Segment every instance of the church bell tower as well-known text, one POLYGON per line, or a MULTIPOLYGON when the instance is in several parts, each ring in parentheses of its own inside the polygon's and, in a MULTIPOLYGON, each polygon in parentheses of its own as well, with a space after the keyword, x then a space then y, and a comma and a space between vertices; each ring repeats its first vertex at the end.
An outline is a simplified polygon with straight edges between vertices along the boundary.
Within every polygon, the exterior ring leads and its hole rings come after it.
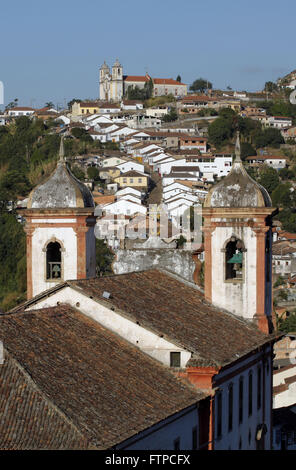
POLYGON ((23 214, 26 220, 25 230, 27 234, 27 298, 29 299, 65 280, 96 277, 96 270, 95 241, 94 228, 96 220, 94 216, 94 202, 91 193, 88 188, 75 178, 67 166, 64 157, 64 146, 62 137, 60 146, 59 159, 56 169, 51 176, 32 191, 29 197, 27 208, 23 214))
POLYGON ((254 321, 263 332, 268 333, 272 330, 272 217, 277 211, 272 207, 271 200, 266 190, 252 179, 246 171, 240 157, 240 147, 239 134, 237 134, 236 147, 236 157, 231 172, 210 190, 206 198, 203 210, 204 224, 205 268, 205 296, 207 300, 216 306, 222 308, 246 319, 254 321))

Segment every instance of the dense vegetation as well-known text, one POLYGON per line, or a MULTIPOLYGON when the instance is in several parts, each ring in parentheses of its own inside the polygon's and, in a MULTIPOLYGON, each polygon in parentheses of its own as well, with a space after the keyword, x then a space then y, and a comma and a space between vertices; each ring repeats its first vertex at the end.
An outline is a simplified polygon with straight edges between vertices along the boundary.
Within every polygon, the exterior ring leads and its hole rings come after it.
POLYGON ((278 319, 277 324, 278 330, 282 332, 289 333, 296 332, 296 313, 294 310, 290 315, 285 318, 286 319, 280 318, 278 319))
POLYGON ((239 130, 241 136, 242 142, 249 143, 256 149, 263 147, 270 146, 274 148, 279 148, 281 144, 284 144, 285 142, 279 130, 274 128, 263 128, 260 122, 249 118, 244 118, 238 115, 236 112, 229 108, 222 108, 219 112, 218 118, 213 121, 209 126, 208 131, 210 143, 219 149, 231 142, 234 137, 236 131, 239 130))

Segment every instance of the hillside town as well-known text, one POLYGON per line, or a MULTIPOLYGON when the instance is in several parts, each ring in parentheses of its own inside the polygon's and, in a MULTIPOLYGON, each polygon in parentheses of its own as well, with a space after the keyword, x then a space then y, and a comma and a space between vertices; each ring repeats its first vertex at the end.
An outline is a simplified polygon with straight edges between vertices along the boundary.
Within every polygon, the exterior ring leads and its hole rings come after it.
POLYGON ((186 85, 180 77, 155 78, 149 74, 128 75, 117 58, 111 67, 105 61, 98 69, 97 98, 73 98, 63 110, 50 101, 38 109, 16 101, 9 103, 0 115, 0 223, 3 234, 0 240, 0 255, 7 270, 0 279, 0 449, 9 450, 210 450, 296 450, 296 104, 289 99, 296 86, 296 70, 274 82, 266 82, 264 89, 256 92, 215 89, 209 80, 200 78, 186 85), (5 230, 14 240, 9 250, 5 244, 5 230))

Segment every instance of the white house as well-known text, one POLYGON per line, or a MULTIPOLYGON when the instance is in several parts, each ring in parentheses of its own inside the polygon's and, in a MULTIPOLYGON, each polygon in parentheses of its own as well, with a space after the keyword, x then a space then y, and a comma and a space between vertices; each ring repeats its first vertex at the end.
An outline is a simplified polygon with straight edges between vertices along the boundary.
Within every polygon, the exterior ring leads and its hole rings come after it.
MULTIPOLYGON (((292 405, 296 407, 296 365, 291 363, 288 367, 284 367, 274 371, 273 376, 273 409, 275 409, 290 406, 292 405)), ((292 348, 294 347, 296 352, 296 340, 291 342, 290 347, 292 348)))
POLYGON ((147 208, 139 203, 132 201, 128 199, 124 199, 120 198, 120 199, 113 203, 108 204, 103 207, 103 209, 106 213, 107 214, 113 214, 132 215, 137 213, 146 214, 147 210, 147 208))
POLYGON ((121 163, 116 165, 119 170, 123 173, 125 173, 128 171, 134 170, 137 171, 144 173, 144 165, 140 163, 135 160, 130 161, 129 159, 128 161, 122 162, 121 163))
POLYGON ((15 107, 5 111, 5 114, 12 117, 27 116, 31 116, 35 113, 35 109, 34 109, 30 107, 15 107))
POLYGON ((169 107, 164 105, 163 106, 159 105, 161 106, 157 106, 149 108, 146 109, 146 116, 161 118, 169 113, 169 107))
POLYGON ((250 156, 246 158, 246 161, 250 164, 265 164, 273 168, 278 170, 286 167, 287 164, 286 157, 282 156, 270 155, 257 155, 255 156, 250 156))
POLYGON ((116 197, 119 197, 123 195, 130 194, 134 194, 132 195, 139 197, 137 198, 141 198, 141 191, 138 190, 134 188, 130 187, 126 187, 117 191, 115 194, 116 197))
POLYGON ((197 202, 198 202, 198 197, 192 192, 185 190, 173 195, 173 191, 170 191, 163 193, 163 200, 168 206, 172 203, 177 199, 182 197, 187 200, 190 201, 192 201, 192 203, 197 202))
POLYGON ((125 200, 133 202, 137 204, 141 204, 141 198, 140 198, 136 195, 128 193, 127 194, 123 194, 118 196, 117 194, 116 199, 119 200, 125 200))
POLYGON ((182 180, 187 181, 191 181, 196 182, 198 179, 196 175, 195 174, 185 173, 171 173, 167 175, 165 174, 162 179, 162 183, 163 187, 167 186, 173 183, 177 180, 182 181, 182 180))
POLYGON ((271 116, 267 118, 267 125, 271 126, 269 127, 274 127, 280 129, 290 127, 292 126, 292 118, 288 117, 278 116, 271 116))
POLYGON ((121 105, 121 109, 124 110, 131 110, 135 111, 138 110, 143 109, 143 103, 139 101, 133 100, 122 100, 121 105))
POLYGON ((117 166, 126 162, 126 160, 120 157, 114 156, 112 157, 108 157, 101 160, 101 166, 106 167, 113 167, 117 166))

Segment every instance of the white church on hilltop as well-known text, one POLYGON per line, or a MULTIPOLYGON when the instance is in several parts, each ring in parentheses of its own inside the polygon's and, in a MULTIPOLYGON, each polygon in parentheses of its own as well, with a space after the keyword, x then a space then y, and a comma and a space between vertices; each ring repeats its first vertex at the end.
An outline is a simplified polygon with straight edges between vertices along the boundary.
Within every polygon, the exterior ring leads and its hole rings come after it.
POLYGON ((129 87, 143 89, 151 80, 153 84, 153 96, 160 96, 172 94, 175 98, 187 95, 187 85, 170 78, 152 78, 147 73, 143 76, 123 75, 123 68, 117 58, 111 69, 105 62, 100 68, 100 75, 99 96, 100 100, 120 102, 127 93, 129 87))

